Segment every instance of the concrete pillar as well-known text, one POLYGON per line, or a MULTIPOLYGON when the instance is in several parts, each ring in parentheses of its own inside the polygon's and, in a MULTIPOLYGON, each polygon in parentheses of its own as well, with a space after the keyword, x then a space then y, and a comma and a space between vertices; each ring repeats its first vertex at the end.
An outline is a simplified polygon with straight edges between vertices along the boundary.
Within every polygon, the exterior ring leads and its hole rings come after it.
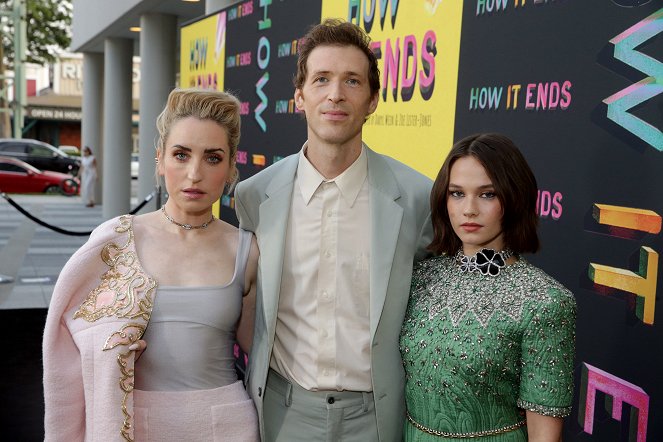
POLYGON ((98 205, 103 203, 102 195, 103 181, 103 156, 102 131, 104 72, 104 54, 87 52, 83 54, 83 84, 82 107, 82 134, 81 153, 85 146, 89 146, 92 150, 97 162, 98 182, 95 188, 95 201, 98 205))
MULTIPOLYGON (((153 191, 156 184, 155 177, 155 141, 157 137, 156 119, 164 107, 169 93, 176 85, 176 56, 177 46, 176 37, 178 33, 176 17, 171 15, 157 14, 143 14, 141 18, 140 51, 141 61, 139 143, 139 154, 138 203, 142 202, 145 197, 153 191)), ((144 213, 155 209, 154 203, 148 203, 139 213, 144 213)))
POLYGON ((209 14, 214 13, 222 9, 245 0, 206 0, 205 5, 205 15, 209 14))
POLYGON ((103 149, 103 202, 102 214, 105 219, 128 213, 130 209, 130 158, 132 147, 132 70, 133 40, 121 38, 107 38, 104 42, 105 58, 104 62, 103 149))

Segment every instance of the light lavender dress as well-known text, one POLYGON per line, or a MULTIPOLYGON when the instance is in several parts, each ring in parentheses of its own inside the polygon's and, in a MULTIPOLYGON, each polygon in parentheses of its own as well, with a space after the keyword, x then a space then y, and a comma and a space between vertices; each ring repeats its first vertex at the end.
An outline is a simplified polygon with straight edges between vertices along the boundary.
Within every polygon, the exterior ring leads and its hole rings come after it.
POLYGON ((241 382, 237 380, 233 348, 236 341, 236 328, 241 312, 246 266, 251 243, 251 233, 240 230, 235 269, 232 280, 224 286, 192 287, 161 287, 157 289, 152 316, 143 338, 147 343, 147 348, 135 365, 135 381, 134 400, 136 441, 256 441, 259 437, 256 411, 241 382))

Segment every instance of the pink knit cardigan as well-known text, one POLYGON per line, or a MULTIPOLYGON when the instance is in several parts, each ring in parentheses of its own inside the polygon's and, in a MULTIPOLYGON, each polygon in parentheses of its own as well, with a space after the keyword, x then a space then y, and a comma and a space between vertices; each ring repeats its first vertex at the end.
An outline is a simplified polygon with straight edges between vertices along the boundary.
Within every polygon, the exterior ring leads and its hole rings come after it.
POLYGON ((88 241, 72 256, 63 269, 55 286, 46 322, 43 345, 45 409, 45 441, 133 441, 133 395, 134 353, 127 348, 142 336, 150 317, 157 283, 141 268, 136 252, 130 215, 107 221, 94 230, 88 241))

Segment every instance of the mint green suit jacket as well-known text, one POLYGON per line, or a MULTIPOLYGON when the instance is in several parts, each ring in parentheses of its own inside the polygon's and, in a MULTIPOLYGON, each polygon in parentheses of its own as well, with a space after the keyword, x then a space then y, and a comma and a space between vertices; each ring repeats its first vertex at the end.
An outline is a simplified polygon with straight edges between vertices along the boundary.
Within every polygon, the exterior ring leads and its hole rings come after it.
MULTIPOLYGON (((371 371, 379 441, 401 441, 405 416, 404 389, 404 371, 399 349, 399 335, 408 299, 413 263, 427 255, 426 248, 432 239, 429 196, 432 185, 431 180, 400 162, 366 148, 368 161, 369 202, 371 222, 370 296, 371 371)), ((255 233, 260 251, 254 339, 247 372, 247 390, 255 402, 263 436, 263 398, 274 339, 281 282, 286 232, 299 153, 285 158, 239 184, 235 191, 236 212, 242 228, 255 233)))

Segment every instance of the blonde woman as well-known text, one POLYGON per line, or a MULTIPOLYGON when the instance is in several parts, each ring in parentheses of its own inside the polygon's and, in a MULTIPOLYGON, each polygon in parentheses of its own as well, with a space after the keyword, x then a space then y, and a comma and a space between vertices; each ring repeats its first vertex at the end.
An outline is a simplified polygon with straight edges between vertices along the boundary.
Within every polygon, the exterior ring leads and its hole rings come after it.
POLYGON ((67 263, 56 285, 47 320, 44 341, 44 382, 46 405, 46 440, 69 441, 97 440, 178 441, 257 441, 256 411, 235 371, 233 352, 235 341, 248 353, 252 339, 258 250, 253 236, 213 217, 212 205, 237 179, 235 159, 240 133, 239 101, 223 91, 174 90, 157 122, 159 137, 156 156, 158 174, 163 176, 169 197, 163 208, 147 214, 115 218, 98 227, 87 242, 67 263), (137 361, 137 349, 144 351, 137 361))

